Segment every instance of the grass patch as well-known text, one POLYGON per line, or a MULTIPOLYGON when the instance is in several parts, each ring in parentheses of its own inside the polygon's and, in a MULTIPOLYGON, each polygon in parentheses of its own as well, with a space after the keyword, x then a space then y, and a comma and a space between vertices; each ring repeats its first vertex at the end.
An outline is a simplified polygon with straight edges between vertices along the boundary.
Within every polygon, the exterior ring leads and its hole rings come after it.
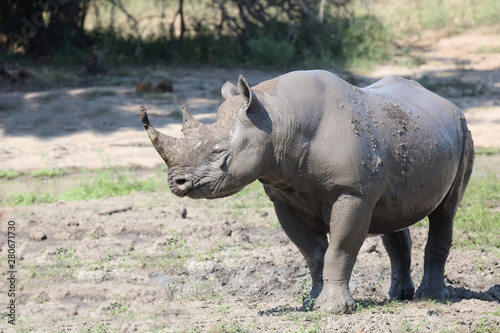
POLYGON ((500 46, 495 46, 497 47, 481 47, 477 52, 477 53, 484 54, 491 54, 500 53, 500 46))
POLYGON ((356 300, 356 307, 355 314, 364 311, 368 311, 372 313, 376 313, 391 314, 399 312, 405 304, 401 302, 397 301, 390 301, 376 302, 372 300, 356 300))
POLYGON ((237 209, 252 208, 269 208, 274 206, 267 196, 261 183, 257 181, 255 181, 233 196, 234 200, 231 201, 229 208, 237 209))
POLYGON ((25 193, 12 193, 0 199, 0 206, 22 206, 33 205, 41 203, 52 203, 57 201, 52 191, 45 191, 38 193, 32 191, 25 193))
POLYGON ((23 174, 18 171, 14 170, 0 170, 0 178, 13 179, 18 177, 22 175, 23 174))
MULTIPOLYGON (((12 193, 0 199, 0 206, 21 206, 32 205, 42 203, 51 203, 61 201, 90 200, 97 199, 104 197, 111 197, 125 195, 138 191, 142 191, 153 192, 165 190, 167 185, 162 180, 157 177, 151 177, 145 180, 138 180, 131 174, 113 169, 105 169, 100 172, 94 180, 83 182, 71 189, 59 195, 55 195, 52 191, 47 190, 39 193, 31 191, 26 193, 12 193)), ((36 174, 40 176, 45 176, 53 174, 55 178, 58 172, 65 172, 61 170, 54 169, 52 170, 42 170, 36 174)))
POLYGON ((33 177, 57 177, 65 175, 71 173, 67 170, 59 168, 54 168, 56 169, 41 169, 33 171, 29 174, 33 177))
POLYGON ((491 155, 500 154, 500 148, 475 148, 474 151, 475 155, 491 155))
POLYGON ((24 264, 25 268, 29 272, 29 276, 36 279, 48 281, 72 279, 77 270, 81 266, 82 260, 82 255, 77 254, 76 250, 69 248, 58 248, 53 252, 47 253, 43 265, 36 263, 30 263, 24 264))
POLYGON ((476 248, 500 247, 500 237, 499 233, 500 227, 500 178, 491 172, 484 177, 473 177, 470 182, 456 216, 455 221, 455 228, 463 232, 456 235, 455 244, 461 246, 476 248))
POLYGON ((58 197, 58 199, 64 201, 87 200, 98 199, 104 197, 111 197, 125 195, 138 191, 147 191, 151 192, 159 190, 159 181, 155 178, 151 177, 143 181, 136 180, 132 175, 123 174, 114 169, 105 169, 95 179, 89 182, 81 184, 67 191, 58 197))
POLYGON ((183 299, 189 301, 219 301, 219 302, 223 300, 223 295, 221 289, 218 282, 206 276, 203 280, 194 282, 192 287, 187 290, 183 295, 183 299))

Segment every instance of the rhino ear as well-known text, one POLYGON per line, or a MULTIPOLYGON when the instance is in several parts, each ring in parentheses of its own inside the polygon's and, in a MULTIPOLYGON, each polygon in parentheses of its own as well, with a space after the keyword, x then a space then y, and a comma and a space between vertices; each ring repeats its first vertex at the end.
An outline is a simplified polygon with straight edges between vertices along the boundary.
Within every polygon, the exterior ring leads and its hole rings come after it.
POLYGON ((226 100, 239 94, 238 88, 233 84, 231 82, 227 81, 222 87, 221 89, 221 93, 224 99, 226 100))
POLYGON ((240 74, 237 87, 239 91, 243 98, 243 104, 240 110, 240 118, 244 119, 248 119, 253 125, 269 133, 272 127, 271 121, 268 113, 255 94, 244 77, 240 74))
POLYGON ((241 75, 240 74, 238 81, 237 88, 240 94, 243 96, 244 100, 244 104, 243 106, 245 110, 248 110, 254 99, 254 94, 246 79, 241 75))

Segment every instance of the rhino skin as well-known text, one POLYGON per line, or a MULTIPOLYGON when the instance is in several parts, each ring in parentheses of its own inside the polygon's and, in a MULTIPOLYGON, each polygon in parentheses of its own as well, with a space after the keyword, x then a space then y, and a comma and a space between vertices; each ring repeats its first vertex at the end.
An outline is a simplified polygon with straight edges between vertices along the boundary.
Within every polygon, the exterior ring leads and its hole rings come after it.
POLYGON ((429 91, 416 82, 395 76, 389 76, 365 88, 356 88, 330 72, 317 70, 292 72, 261 83, 252 88, 241 75, 236 86, 228 82, 222 88, 223 101, 214 124, 203 125, 183 109, 183 138, 174 138, 160 133, 149 124, 145 106, 141 108, 141 119, 155 148, 168 165, 168 181, 171 192, 180 197, 213 199, 232 195, 257 179, 261 182, 274 207, 281 226, 306 259, 312 277, 312 290, 303 303, 304 308, 321 308, 336 313, 351 312, 356 305, 349 291, 350 276, 362 243, 368 235, 380 235, 390 258, 392 279, 389 294, 391 299, 408 300, 414 297, 444 300, 448 294, 444 281, 444 268, 452 241, 453 220, 471 175, 474 157, 473 142, 462 111, 452 103, 429 91), (408 227, 429 216, 429 233, 425 250, 424 277, 416 293, 410 273, 412 243, 408 227))

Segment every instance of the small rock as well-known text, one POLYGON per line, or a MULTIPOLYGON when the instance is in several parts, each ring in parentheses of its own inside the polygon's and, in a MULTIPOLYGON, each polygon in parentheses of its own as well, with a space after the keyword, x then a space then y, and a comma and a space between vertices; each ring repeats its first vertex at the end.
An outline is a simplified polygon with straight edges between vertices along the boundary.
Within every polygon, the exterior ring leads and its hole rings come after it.
POLYGON ((47 236, 45 232, 41 230, 32 230, 30 233, 30 234, 29 238, 38 241, 42 241, 47 240, 47 236))

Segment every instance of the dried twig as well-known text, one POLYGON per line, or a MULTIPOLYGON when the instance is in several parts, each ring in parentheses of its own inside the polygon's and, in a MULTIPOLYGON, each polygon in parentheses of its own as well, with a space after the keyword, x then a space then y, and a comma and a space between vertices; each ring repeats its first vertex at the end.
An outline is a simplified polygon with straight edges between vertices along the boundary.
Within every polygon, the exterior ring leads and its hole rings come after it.
POLYGON ((113 208, 106 209, 98 213, 98 215, 110 215, 115 213, 127 211, 132 209, 133 207, 132 205, 128 205, 128 206, 113 208))

